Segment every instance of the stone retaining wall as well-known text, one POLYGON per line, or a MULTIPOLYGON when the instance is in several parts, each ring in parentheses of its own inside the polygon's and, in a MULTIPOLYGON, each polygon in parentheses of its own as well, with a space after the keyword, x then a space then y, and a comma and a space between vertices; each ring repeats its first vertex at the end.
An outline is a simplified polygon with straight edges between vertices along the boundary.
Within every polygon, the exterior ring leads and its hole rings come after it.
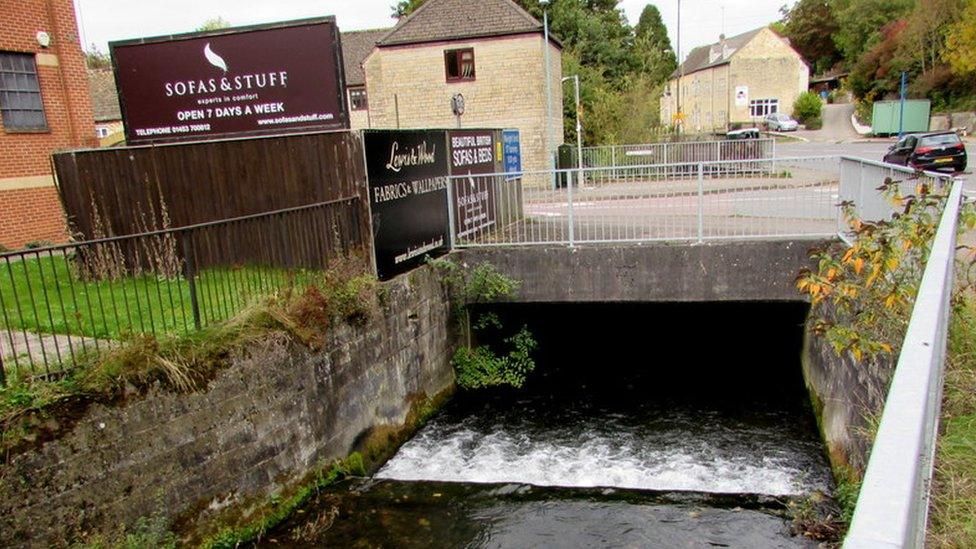
POLYGON ((154 390, 121 406, 93 405, 69 433, 34 450, 12 457, 8 466, 0 466, 0 546, 62 546, 93 533, 107 532, 153 514, 169 519, 203 510, 198 519, 205 519, 212 512, 244 501, 256 501, 301 479, 320 462, 346 456, 376 427, 404 425, 412 400, 440 393, 454 384, 450 360, 454 344, 448 297, 430 268, 421 268, 384 285, 387 291, 381 313, 364 327, 338 327, 321 352, 312 352, 281 334, 272 335, 222 371, 204 391, 187 395, 154 390))

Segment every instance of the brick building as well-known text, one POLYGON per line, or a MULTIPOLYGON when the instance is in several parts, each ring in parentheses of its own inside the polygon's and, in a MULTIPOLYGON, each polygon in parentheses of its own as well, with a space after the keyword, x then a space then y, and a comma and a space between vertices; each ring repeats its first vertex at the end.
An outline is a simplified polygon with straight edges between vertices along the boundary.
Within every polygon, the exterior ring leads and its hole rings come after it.
POLYGON ((675 121, 679 86, 684 128, 690 132, 724 131, 733 123, 758 123, 768 114, 776 112, 791 113, 795 99, 808 89, 809 68, 801 56, 781 37, 766 26, 729 38, 721 37, 719 42, 694 49, 667 83, 665 96, 661 100, 661 121, 675 121))
POLYGON ((95 145, 95 135, 87 75, 78 35, 72 0, 0 0, 0 246, 16 248, 32 241, 64 241, 68 237, 51 169, 50 156, 53 150, 95 145))
POLYGON ((363 63, 366 95, 368 99, 368 126, 374 128, 452 128, 458 124, 451 108, 451 97, 460 92, 465 99, 465 111, 460 120, 463 127, 515 128, 520 130, 523 167, 528 170, 547 168, 551 156, 562 140, 561 45, 550 36, 550 44, 545 44, 542 24, 510 0, 429 0, 380 38, 363 63), (550 81, 552 95, 551 116, 547 122, 545 52, 549 47, 550 81))

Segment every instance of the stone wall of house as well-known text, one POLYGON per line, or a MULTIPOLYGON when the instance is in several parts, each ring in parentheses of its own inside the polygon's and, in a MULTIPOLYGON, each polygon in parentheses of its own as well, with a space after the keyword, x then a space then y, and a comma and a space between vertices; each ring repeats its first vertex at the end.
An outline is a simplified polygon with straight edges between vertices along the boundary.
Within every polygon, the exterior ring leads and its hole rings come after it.
POLYGON ((375 48, 364 63, 369 103, 370 126, 376 128, 455 128, 458 121, 452 113, 450 99, 458 92, 465 97, 465 112, 461 119, 461 127, 516 128, 520 130, 523 168, 529 170, 545 169, 550 165, 549 156, 562 141, 562 110, 561 57, 559 48, 550 44, 550 72, 553 103, 551 111, 550 130, 552 137, 547 148, 545 141, 546 94, 543 37, 536 34, 375 48), (444 50, 474 48, 475 78, 467 81, 446 82, 444 50))
POLYGON ((413 401, 448 390, 454 382, 450 360, 454 345, 449 299, 432 267, 424 267, 384 284, 386 292, 381 312, 363 327, 337 326, 321 351, 314 352, 283 334, 273 334, 236 359, 201 391, 187 395, 155 390, 122 405, 93 404, 67 433, 32 450, 12 456, 7 464, 0 464, 0 546, 65 546, 88 535, 107 532, 152 515, 168 519, 189 514, 192 521, 204 521, 223 508, 251 501, 263 501, 269 495, 300 480, 322 462, 346 456, 379 428, 403 426, 413 401))
MULTIPOLYGON (((802 57, 771 30, 764 29, 731 57, 731 89, 733 94, 736 86, 747 85, 749 89, 749 100, 766 99, 779 99, 778 111, 791 114, 796 98, 809 88, 809 69, 802 57)), ((751 117, 749 106, 737 107, 733 100, 731 111, 731 122, 749 122, 755 120, 751 117)))

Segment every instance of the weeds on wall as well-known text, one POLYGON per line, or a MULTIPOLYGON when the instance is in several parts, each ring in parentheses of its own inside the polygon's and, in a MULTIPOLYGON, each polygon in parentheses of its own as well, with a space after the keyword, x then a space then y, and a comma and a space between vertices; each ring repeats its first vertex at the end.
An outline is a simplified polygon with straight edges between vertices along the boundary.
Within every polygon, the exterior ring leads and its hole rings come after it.
MULTIPOLYGON (((858 362, 881 355, 893 355, 901 345, 931 246, 946 199, 946 190, 936 190, 923 183, 916 185, 914 194, 902 195, 899 182, 888 178, 878 190, 899 210, 889 221, 867 222, 858 218, 853 203, 847 202, 841 204, 854 243, 850 248, 839 242, 813 251, 811 255, 818 265, 815 269, 802 271, 796 279, 797 288, 809 297, 812 303, 810 328, 813 333, 823 336, 839 357, 848 353, 858 362)), ((961 229, 970 228, 976 223, 976 214, 971 204, 963 207, 961 229)))
POLYGON ((506 337, 507 330, 495 314, 488 312, 472 312, 469 305, 492 302, 498 299, 514 296, 520 286, 520 282, 507 277, 489 263, 483 263, 471 268, 463 264, 458 264, 448 259, 441 258, 429 260, 429 264, 439 271, 451 295, 455 316, 462 331, 462 338, 467 344, 456 351, 452 359, 458 386, 464 389, 477 389, 505 385, 520 388, 536 366, 532 354, 538 345, 531 331, 524 325, 515 333, 506 337), (479 334, 482 338, 493 336, 501 341, 500 345, 472 345, 479 334))
POLYGON ((246 351, 251 345, 276 333, 297 340, 314 349, 320 348, 331 330, 342 324, 362 324, 375 314, 382 296, 379 284, 367 271, 361 256, 333 262, 331 267, 310 280, 307 286, 288 287, 252 305, 227 321, 190 333, 154 336, 145 334, 127 336, 114 345, 81 355, 72 370, 57 378, 34 377, 29 371, 10 369, 5 387, 0 387, 0 464, 20 450, 59 436, 93 402, 111 403, 154 387, 177 392, 190 392, 202 389, 231 357, 246 351))

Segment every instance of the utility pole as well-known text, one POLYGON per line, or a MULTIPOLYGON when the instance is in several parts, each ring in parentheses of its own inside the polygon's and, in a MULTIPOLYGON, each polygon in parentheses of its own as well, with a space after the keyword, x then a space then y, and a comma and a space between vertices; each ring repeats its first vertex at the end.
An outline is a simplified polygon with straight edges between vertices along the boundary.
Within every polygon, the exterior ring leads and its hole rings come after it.
POLYGON ((677 133, 680 136, 683 125, 683 116, 681 106, 681 83, 683 75, 683 64, 681 58, 681 0, 677 0, 677 60, 679 67, 676 95, 676 107, 677 133))
POLYGON ((544 145, 546 154, 548 158, 548 164, 551 171, 555 168, 553 156, 551 150, 551 144, 552 138, 551 134, 552 102, 551 77, 549 35, 547 9, 548 0, 539 0, 543 9, 544 25, 544 57, 546 81, 546 115, 544 133, 544 145))

